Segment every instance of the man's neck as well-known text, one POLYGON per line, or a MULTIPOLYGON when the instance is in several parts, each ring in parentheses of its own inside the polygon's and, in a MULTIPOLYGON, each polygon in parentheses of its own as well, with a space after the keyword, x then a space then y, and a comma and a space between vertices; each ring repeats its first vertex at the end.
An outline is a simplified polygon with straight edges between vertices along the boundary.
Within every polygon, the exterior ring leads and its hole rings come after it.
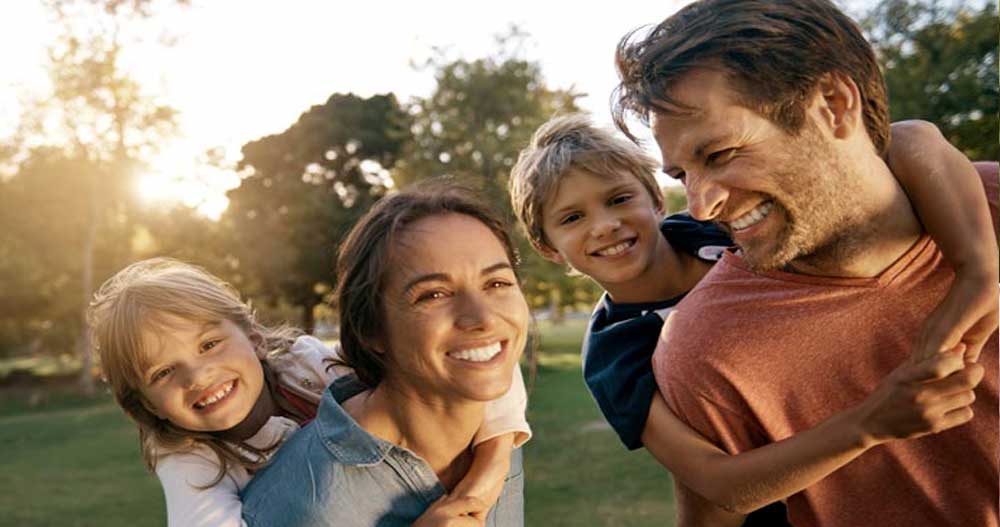
POLYGON ((471 459, 470 445, 483 420, 485 404, 477 402, 455 404, 432 400, 406 390, 396 389, 384 380, 374 390, 360 394, 346 402, 344 407, 366 431, 382 439, 410 450, 426 461, 447 489, 451 489, 467 472, 471 459))
POLYGON ((847 228, 837 237, 825 246, 807 256, 796 259, 788 265, 790 271, 808 275, 867 278, 878 276, 905 254, 918 240, 923 231, 911 204, 902 188, 883 162, 872 163, 865 175, 867 186, 871 192, 866 196, 859 196, 868 211, 866 221, 847 228))

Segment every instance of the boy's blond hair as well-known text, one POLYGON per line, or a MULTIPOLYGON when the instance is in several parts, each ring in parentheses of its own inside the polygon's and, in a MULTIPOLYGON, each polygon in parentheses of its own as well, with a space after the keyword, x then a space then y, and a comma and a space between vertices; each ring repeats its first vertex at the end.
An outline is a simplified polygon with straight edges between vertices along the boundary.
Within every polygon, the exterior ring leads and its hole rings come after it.
POLYGON ((143 330, 167 331, 171 329, 169 315, 197 323, 217 323, 227 319, 242 329, 255 343, 258 356, 263 358, 267 352, 288 349, 299 332, 286 327, 268 328, 258 323, 251 308, 230 285, 199 267, 169 258, 154 258, 132 264, 117 273, 100 287, 88 309, 88 324, 93 337, 94 352, 98 355, 103 373, 117 402, 138 427, 143 458, 147 468, 154 470, 159 456, 172 452, 188 451, 200 445, 210 448, 219 457, 220 471, 212 486, 222 479, 230 463, 241 464, 250 469, 260 467, 268 449, 258 450, 242 444, 240 450, 208 433, 185 430, 153 413, 139 388, 145 383, 143 373, 149 364, 142 337, 143 330))
POLYGON ((553 250, 545 235, 543 227, 543 205, 558 188, 561 181, 572 167, 598 176, 607 177, 625 171, 636 177, 649 194, 658 211, 663 211, 663 196, 654 175, 660 164, 647 154, 637 145, 619 136, 610 130, 595 126, 587 115, 578 113, 554 117, 544 124, 534 133, 528 146, 521 151, 517 162, 512 170, 509 185, 512 207, 533 246, 539 250, 553 250))

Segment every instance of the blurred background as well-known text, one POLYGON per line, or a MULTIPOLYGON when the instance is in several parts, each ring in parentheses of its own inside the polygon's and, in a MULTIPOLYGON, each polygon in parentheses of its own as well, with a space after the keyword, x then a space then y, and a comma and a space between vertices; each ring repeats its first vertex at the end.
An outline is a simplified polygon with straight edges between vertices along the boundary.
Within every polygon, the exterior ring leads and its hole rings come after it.
MULTIPOLYGON (((115 271, 138 259, 164 254, 202 265, 234 284, 268 322, 289 322, 327 339, 336 339, 336 306, 330 305, 333 259, 339 241, 366 209, 381 197, 420 179, 448 174, 474 182, 510 215, 506 186, 509 171, 534 129, 554 114, 587 110, 597 123, 610 124, 609 95, 616 82, 612 59, 615 45, 629 30, 658 22, 687 2, 552 3, 516 1, 478 5, 468 2, 240 2, 233 0, 47 0, 3 3, 0 12, 0 372, 0 525, 157 525, 165 522, 157 480, 142 469, 134 430, 110 401, 90 353, 82 315, 95 289, 115 271)), ((528 525, 670 525, 672 509, 669 475, 643 453, 627 453, 598 414, 580 379, 579 346, 586 316, 600 291, 593 283, 543 261, 521 240, 525 292, 540 324, 540 345, 525 365, 535 374, 530 416, 537 434, 526 450, 528 525), (595 460, 582 478, 580 459, 595 460)), ((888 0, 842 2, 875 44, 888 83, 892 119, 928 119, 972 159, 998 159, 998 18, 996 1, 888 0)), ((671 212, 685 208, 683 190, 663 182, 671 212)))

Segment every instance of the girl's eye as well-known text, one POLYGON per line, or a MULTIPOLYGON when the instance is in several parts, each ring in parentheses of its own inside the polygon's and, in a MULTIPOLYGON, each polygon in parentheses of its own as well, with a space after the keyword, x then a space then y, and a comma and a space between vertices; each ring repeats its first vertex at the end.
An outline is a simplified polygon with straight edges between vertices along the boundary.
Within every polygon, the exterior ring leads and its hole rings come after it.
POLYGON ((615 205, 621 204, 625 203, 629 201, 633 198, 633 194, 621 194, 623 195, 616 196, 610 200, 610 204, 615 205))
POLYGON ((150 380, 151 383, 155 383, 159 381, 164 378, 172 372, 173 367, 167 367, 156 371, 153 375, 150 380))
POLYGON ((215 340, 210 340, 203 343, 201 348, 203 353, 209 351, 217 346, 221 341, 221 339, 213 339, 215 340))
POLYGON ((574 222, 578 221, 581 217, 581 215, 577 213, 573 213, 564 217, 559 223, 561 225, 567 225, 574 222))

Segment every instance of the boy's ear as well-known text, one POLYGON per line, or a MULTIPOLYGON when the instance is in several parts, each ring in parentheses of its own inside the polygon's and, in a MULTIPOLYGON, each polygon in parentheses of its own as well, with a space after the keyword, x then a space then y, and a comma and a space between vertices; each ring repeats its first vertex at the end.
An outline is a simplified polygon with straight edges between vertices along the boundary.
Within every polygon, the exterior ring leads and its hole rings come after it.
POLYGON ((545 245, 538 244, 536 248, 540 255, 545 259, 549 261, 557 264, 562 265, 566 264, 565 258, 557 251, 545 245))

